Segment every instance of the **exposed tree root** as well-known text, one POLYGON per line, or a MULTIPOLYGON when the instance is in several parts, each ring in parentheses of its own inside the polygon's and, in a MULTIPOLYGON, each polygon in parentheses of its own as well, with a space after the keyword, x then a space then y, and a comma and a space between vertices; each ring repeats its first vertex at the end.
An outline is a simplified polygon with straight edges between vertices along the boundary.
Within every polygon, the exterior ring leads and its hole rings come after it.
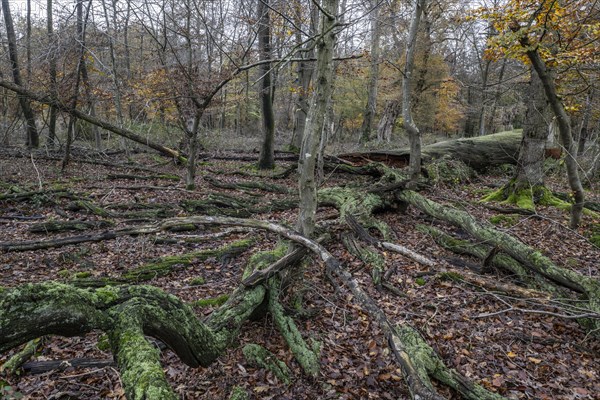
MULTIPOLYGON (((559 267, 547 257, 538 251, 506 233, 498 230, 488 222, 479 222, 466 212, 438 204, 413 191, 403 191, 397 194, 399 198, 416 207, 433 217, 441 219, 460 227, 479 240, 495 247, 511 256, 532 272, 540 275, 554 283, 585 295, 588 301, 589 310, 596 313, 600 312, 600 282, 596 279, 582 275, 575 271, 559 267)), ((591 321, 592 326, 596 329, 600 328, 600 321, 591 321)))
POLYGON ((193 367, 210 365, 229 343, 233 332, 237 333, 241 325, 263 300, 264 290, 255 292, 256 296, 245 296, 245 301, 228 308, 207 323, 199 321, 192 310, 177 298, 153 287, 145 286, 112 287, 93 290, 85 290, 58 283, 49 282, 40 284, 29 284, 0 293, 0 306, 5 311, 0 317, 0 353, 31 340, 49 334, 56 334, 66 336, 83 335, 94 329, 99 329, 108 333, 112 349, 119 367, 127 399, 167 399, 176 398, 164 376, 159 360, 158 350, 145 339, 145 335, 158 338, 176 353, 184 363, 193 367))
POLYGON ((39 347, 43 346, 44 337, 40 337, 27 342, 23 349, 14 355, 1 366, 0 367, 0 374, 7 374, 12 375, 16 373, 29 359, 33 357, 38 350, 39 347))

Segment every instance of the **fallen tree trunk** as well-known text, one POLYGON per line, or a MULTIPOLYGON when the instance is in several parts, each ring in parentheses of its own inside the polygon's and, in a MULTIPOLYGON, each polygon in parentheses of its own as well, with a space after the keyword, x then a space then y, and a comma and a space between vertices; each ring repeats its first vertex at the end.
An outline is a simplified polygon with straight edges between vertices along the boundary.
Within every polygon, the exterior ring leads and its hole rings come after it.
MULTIPOLYGON (((508 131, 495 134, 470 138, 463 138, 444 141, 422 147, 422 162, 426 163, 444 157, 462 161, 469 166, 477 170, 484 169, 491 166, 503 164, 516 164, 522 136, 521 132, 515 131, 508 131)), ((391 167, 403 167, 408 165, 410 160, 410 149, 405 149, 342 154, 337 157, 361 165, 371 162, 381 162, 391 167)))
POLYGON ((0 80, 0 87, 3 87, 20 95, 40 103, 53 106, 60 110, 68 113, 80 119, 99 127, 158 151, 165 156, 171 157, 184 163, 187 162, 186 158, 179 152, 154 142, 127 129, 117 126, 64 104, 58 101, 54 100, 49 96, 37 93, 18 85, 5 80, 0 80))

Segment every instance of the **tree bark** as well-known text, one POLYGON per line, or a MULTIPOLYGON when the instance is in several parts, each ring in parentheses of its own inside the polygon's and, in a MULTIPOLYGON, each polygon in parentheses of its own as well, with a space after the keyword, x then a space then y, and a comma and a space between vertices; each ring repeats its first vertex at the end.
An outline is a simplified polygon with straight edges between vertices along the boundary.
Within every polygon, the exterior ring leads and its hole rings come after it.
MULTIPOLYGON (((533 48, 526 33, 523 33, 520 39, 521 46, 526 50, 526 54, 542 83, 548 101, 554 113, 558 125, 561 141, 566 150, 565 162, 567 167, 567 175, 569 184, 574 196, 574 203, 571 209, 571 217, 570 224, 571 228, 578 228, 582 215, 585 196, 578 171, 578 166, 576 158, 577 152, 576 144, 573 139, 571 123, 562 101, 558 95, 554 79, 551 72, 537 50, 537 48, 533 48)), ((517 21, 513 21, 511 28, 513 32, 517 32, 521 29, 520 25, 517 21)))
POLYGON ((546 117, 547 102, 545 98, 541 80, 536 72, 532 69, 529 87, 527 109, 523 133, 523 137, 519 154, 515 179, 514 190, 516 191, 544 185, 544 152, 547 141, 548 133, 548 121, 546 117))
POLYGON ((377 102, 377 88, 379 77, 379 61, 381 28, 380 17, 380 8, 382 3, 377 0, 371 0, 369 5, 372 9, 370 17, 370 22, 372 33, 371 35, 370 66, 368 86, 368 95, 364 113, 363 121, 361 129, 361 142, 365 143, 369 141, 371 137, 371 133, 376 112, 377 102))
POLYGON ((336 30, 336 22, 339 0, 323 0, 321 7, 322 16, 320 26, 321 34, 316 40, 317 52, 316 85, 313 93, 300 153, 299 166, 299 175, 300 207, 298 225, 300 233, 307 237, 311 237, 314 231, 317 202, 317 186, 315 170, 319 143, 324 126, 327 109, 332 94, 333 66, 333 49, 335 44, 336 30))
POLYGON ((406 52, 406 60, 402 82, 402 107, 403 125, 408 134, 410 145, 409 175, 412 182, 416 182, 420 176, 421 166, 421 138, 419 130, 412 118, 411 105, 412 93, 411 88, 417 37, 421 16, 426 5, 426 0, 415 0, 415 4, 408 37, 406 52))
MULTIPOLYGON (((19 58, 18 55, 17 40, 10 8, 9 0, 1 0, 3 14, 7 32, 7 39, 12 72, 14 84, 18 86, 23 86, 23 81, 21 77, 19 58)), ((30 103, 26 97, 20 96, 19 99, 20 106, 26 121, 27 134, 26 147, 35 148, 39 147, 39 135, 37 130, 35 113, 31 107, 30 103)))
MULTIPOLYGON (((54 38, 53 19, 53 0, 47 0, 47 32, 49 51, 49 68, 50 90, 50 99, 56 104, 58 97, 57 70, 54 38)), ((58 113, 58 108, 54 105, 50 105, 48 128, 48 143, 50 147, 54 147, 56 139, 56 124, 58 113)))
MULTIPOLYGON (((266 62, 261 65, 259 70, 261 75, 261 87, 260 96, 263 126, 263 140, 258 165, 259 169, 271 169, 275 168, 274 155, 275 121, 273 106, 271 76, 271 64, 266 62)), ((269 11, 269 0, 257 0, 258 26, 258 33, 260 57, 261 62, 271 59, 271 25, 269 11)))

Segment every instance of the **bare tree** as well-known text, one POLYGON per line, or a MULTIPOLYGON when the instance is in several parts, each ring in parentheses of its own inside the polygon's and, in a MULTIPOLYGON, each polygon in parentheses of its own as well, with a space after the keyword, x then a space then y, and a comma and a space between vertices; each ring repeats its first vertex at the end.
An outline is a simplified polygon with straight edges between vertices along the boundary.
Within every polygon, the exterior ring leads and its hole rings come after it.
MULTIPOLYGON (((16 35, 15 33, 13 21, 10 9, 10 5, 8 0, 2 0, 1 2, 4 19, 6 27, 10 61, 14 83, 19 86, 23 86, 23 81, 21 77, 16 35)), ((26 121, 26 127, 27 131, 26 144, 29 148, 37 148, 39 145, 39 135, 36 126, 36 117, 28 99, 24 97, 19 97, 20 106, 26 121)))
POLYGON ((258 34, 260 58, 263 62, 260 67, 261 81, 260 100, 261 104, 263 127, 263 140, 260 154, 258 164, 259 169, 272 169, 275 167, 274 156, 275 117, 273 107, 271 76, 271 64, 267 61, 271 59, 271 25, 269 13, 269 0, 257 0, 258 26, 258 34))
POLYGON ((370 140, 373 123, 375 117, 377 104, 377 87, 379 79, 380 47, 381 26, 380 19, 380 12, 381 2, 378 0, 371 0, 369 5, 371 9, 370 21, 372 33, 371 36, 370 63, 370 68, 368 86, 368 94, 361 131, 361 142, 367 142, 370 140))

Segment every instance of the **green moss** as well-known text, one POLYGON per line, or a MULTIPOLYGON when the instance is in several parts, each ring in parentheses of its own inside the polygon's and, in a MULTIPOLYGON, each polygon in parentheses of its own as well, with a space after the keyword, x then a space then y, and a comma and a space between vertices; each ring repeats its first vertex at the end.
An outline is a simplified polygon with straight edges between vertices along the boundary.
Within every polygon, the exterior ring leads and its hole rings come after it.
POLYGON ((176 181, 180 181, 181 179, 179 176, 171 174, 161 174, 157 176, 159 177, 157 178, 168 180, 176 181))
POLYGON ((242 389, 244 388, 235 385, 230 394, 229 400, 248 400, 249 396, 245 389, 242 389))
POLYGON ((211 307, 216 307, 220 306, 226 302, 229 298, 229 295, 225 294, 212 298, 204 299, 200 299, 193 302, 192 305, 195 306, 202 308, 211 307))
POLYGON ((514 215, 496 215, 491 217, 490 216, 489 220, 492 224, 497 225, 505 225, 503 224, 510 226, 515 225, 518 221, 519 220, 518 216, 514 215))
POLYGON ((591 236, 590 240, 592 244, 599 248, 600 248, 600 233, 599 233, 591 236))
POLYGON ((433 161, 425 166, 429 180, 434 184, 456 184, 468 182, 475 176, 474 170, 461 161, 445 157, 433 161))
POLYGON ((109 351, 110 349, 110 344, 108 336, 109 335, 103 334, 98 338, 97 348, 102 351, 109 351))
POLYGON ((444 272, 437 275, 440 279, 450 281, 456 282, 460 282, 463 281, 463 277, 461 274, 454 272, 444 272))
POLYGON ((426 280, 424 278, 420 277, 419 277, 415 279, 415 283, 420 286, 424 286, 426 284, 426 280))
POLYGON ((97 301, 101 304, 109 304, 115 302, 119 297, 119 289, 112 287, 103 287, 95 290, 94 292, 97 301))
POLYGON ((190 285, 195 286, 201 285, 205 283, 205 279, 202 277, 194 277, 196 278, 192 278, 189 282, 190 285))
POLYGON ((82 279, 91 277, 92 276, 91 272, 83 271, 85 272, 77 272, 74 274, 74 278, 78 279, 82 279))
POLYGON ((57 275, 62 278, 69 278, 71 275, 71 271, 67 270, 68 269, 64 269, 59 271, 58 271, 57 275))
POLYGON ((249 344, 243 347, 243 352, 245 357, 248 361, 250 363, 269 370, 282 382, 286 384, 290 383, 291 372, 285 363, 277 359, 275 355, 261 346, 254 344, 249 344))
POLYGON ((260 270, 266 268, 286 255, 288 251, 288 245, 284 243, 279 243, 274 249, 265 251, 260 251, 252 255, 248 261, 247 266, 243 274, 242 280, 249 276, 253 271, 260 270))

